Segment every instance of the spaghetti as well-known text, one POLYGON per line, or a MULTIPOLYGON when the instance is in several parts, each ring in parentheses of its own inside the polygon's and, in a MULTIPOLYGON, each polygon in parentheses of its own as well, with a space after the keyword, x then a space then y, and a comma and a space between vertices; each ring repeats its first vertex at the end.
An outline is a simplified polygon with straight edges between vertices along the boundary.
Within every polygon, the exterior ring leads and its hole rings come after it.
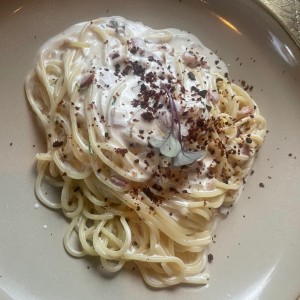
POLYGON ((119 17, 111 17, 76 25, 52 39, 42 47, 34 70, 29 73, 25 84, 28 100, 43 125, 47 140, 47 152, 37 154, 37 170, 36 193, 41 202, 53 209, 61 209, 70 221, 64 237, 65 248, 73 256, 80 257, 85 255, 98 256, 104 268, 112 272, 119 271, 127 261, 131 261, 137 265, 146 283, 154 287, 164 287, 181 283, 206 284, 209 278, 205 268, 207 262, 206 249, 212 239, 212 229, 220 208, 228 206, 235 201, 250 167, 257 149, 261 146, 266 130, 266 124, 252 98, 242 89, 228 80, 226 66, 193 35, 176 29, 154 30, 139 23, 132 22, 119 17), (44 181, 61 189, 60 202, 50 201, 43 190, 44 181), (82 249, 74 248, 71 237, 74 231, 78 237, 82 249))

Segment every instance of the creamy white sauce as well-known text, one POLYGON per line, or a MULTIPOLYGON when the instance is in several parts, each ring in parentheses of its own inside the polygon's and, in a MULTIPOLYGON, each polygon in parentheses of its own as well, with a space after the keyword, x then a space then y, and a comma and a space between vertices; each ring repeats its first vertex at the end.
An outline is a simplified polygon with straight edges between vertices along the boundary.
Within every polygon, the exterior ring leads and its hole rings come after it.
MULTIPOLYGON (((160 93, 162 84, 168 84, 168 78, 179 79, 181 86, 185 88, 185 93, 177 92, 180 97, 174 99, 180 117, 181 127, 181 135, 184 137, 188 135, 189 126, 186 122, 185 112, 193 109, 193 113, 188 112, 188 117, 196 117, 200 115, 206 120, 209 116, 209 111, 205 108, 213 98, 218 96, 213 88, 214 73, 224 74, 228 72, 226 64, 222 61, 196 37, 192 34, 176 29, 154 30, 140 23, 132 22, 120 17, 111 17, 74 25, 62 33, 54 37, 44 44, 41 50, 41 56, 44 61, 56 59, 63 60, 67 47, 70 43, 84 40, 84 44, 89 46, 83 48, 81 58, 73 60, 83 69, 76 79, 77 84, 87 81, 92 71, 94 78, 92 96, 95 101, 95 108, 104 114, 106 125, 98 128, 102 136, 109 128, 110 135, 113 139, 108 142, 118 148, 126 148, 130 150, 130 145, 134 143, 136 147, 131 151, 140 158, 140 163, 132 167, 132 172, 138 168, 140 172, 150 177, 153 167, 157 165, 158 152, 153 157, 147 158, 149 151, 147 145, 150 138, 162 139, 169 135, 172 119, 166 96, 161 96, 158 102, 162 107, 153 115, 154 119, 149 122, 143 118, 143 113, 148 112, 148 107, 142 109, 141 105, 134 106, 132 101, 140 99, 142 83, 148 89, 160 93), (141 80, 140 76, 131 71, 125 76, 121 76, 127 61, 136 62, 144 69, 143 73, 155 72, 158 77, 154 80, 155 87, 151 87, 151 83, 141 80), (212 98, 195 96, 192 91, 192 86, 201 91, 208 91, 212 98), (100 39, 93 27, 102 30, 102 35, 100 39), (143 162, 147 159, 151 168, 146 169, 143 162), (106 38, 104 32, 109 32, 109 41, 101 40, 106 38), (187 69, 191 71, 196 78, 195 81, 188 73, 187 69), (120 72, 116 74, 116 64, 120 65, 120 72)), ((205 172, 211 164, 211 159, 208 155, 203 162, 203 175, 199 177, 199 172, 192 170, 188 171, 183 181, 191 186, 193 191, 197 186, 200 191, 205 186, 212 186, 206 183, 205 172), (204 180, 199 184, 199 178, 204 180)), ((78 103, 79 109, 78 114, 85 118, 83 107, 84 95, 78 103)), ((147 105, 151 107, 154 103, 152 97, 147 105)))

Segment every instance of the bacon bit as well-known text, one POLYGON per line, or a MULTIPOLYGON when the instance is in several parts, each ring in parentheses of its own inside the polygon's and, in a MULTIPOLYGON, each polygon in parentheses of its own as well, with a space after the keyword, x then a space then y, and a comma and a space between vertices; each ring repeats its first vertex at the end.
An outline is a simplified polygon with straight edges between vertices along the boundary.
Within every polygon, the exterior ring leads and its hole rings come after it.
POLYGON ((63 141, 55 141, 52 146, 55 147, 59 147, 63 145, 63 141))
POLYGON ((125 187, 127 184, 127 182, 115 176, 111 176, 110 178, 111 182, 120 187, 125 187))
POLYGON ((199 58, 191 51, 187 51, 183 53, 182 58, 183 62, 189 67, 194 68, 201 65, 201 62, 199 58))
POLYGON ((219 94, 215 91, 210 92, 209 90, 208 95, 209 99, 212 103, 217 104, 219 100, 219 94))
POLYGON ((241 119, 253 113, 253 108, 249 106, 245 106, 237 112, 237 119, 241 119))
POLYGON ((80 89, 88 87, 91 83, 92 85, 95 76, 94 73, 91 73, 89 74, 84 77, 83 78, 81 81, 80 85, 80 89))
POLYGON ((239 152, 243 155, 247 155, 248 157, 250 153, 250 149, 248 145, 248 144, 244 144, 240 149, 241 151, 239 152))

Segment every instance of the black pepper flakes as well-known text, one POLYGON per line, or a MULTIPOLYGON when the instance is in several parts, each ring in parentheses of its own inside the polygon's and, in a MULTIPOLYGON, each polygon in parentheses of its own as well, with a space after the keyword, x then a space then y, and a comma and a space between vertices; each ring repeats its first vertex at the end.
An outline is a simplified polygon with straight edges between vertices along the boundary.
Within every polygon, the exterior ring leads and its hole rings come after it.
POLYGON ((153 114, 150 112, 143 112, 141 115, 141 116, 144 120, 149 121, 149 122, 153 120, 154 118, 153 114))
POLYGON ((155 183, 152 187, 154 189, 158 191, 162 191, 163 189, 159 184, 155 183))
POLYGON ((80 190, 80 187, 78 186, 74 189, 74 193, 75 193, 80 190))
POLYGON ((207 259, 208 257, 208 261, 210 264, 213 260, 214 259, 213 254, 208 254, 208 255, 207 259))
POLYGON ((143 92, 147 89, 146 85, 143 83, 140 88, 140 91, 143 92))
POLYGON ((198 94, 203 98, 205 98, 207 94, 208 91, 206 90, 201 90, 203 91, 199 91, 198 94))
POLYGON ((114 53, 113 53, 111 58, 114 59, 120 57, 120 54, 116 52, 114 53))
POLYGON ((154 203, 158 204, 159 202, 159 200, 157 196, 151 192, 150 188, 146 187, 148 188, 143 188, 143 191, 148 198, 154 203))
POLYGON ((212 108, 212 106, 208 105, 206 105, 206 109, 210 112, 212 108))
POLYGON ((128 154, 128 150, 125 148, 115 148, 116 155, 117 154, 119 154, 123 156, 124 157, 127 152, 128 154))
POLYGON ((63 145, 63 141, 55 141, 52 146, 55 147, 59 147, 63 145))
POLYGON ((194 74, 192 73, 194 72, 189 72, 188 75, 189 79, 193 81, 197 80, 196 79, 194 74))
POLYGON ((259 187, 264 188, 265 187, 263 183, 259 183, 259 187))

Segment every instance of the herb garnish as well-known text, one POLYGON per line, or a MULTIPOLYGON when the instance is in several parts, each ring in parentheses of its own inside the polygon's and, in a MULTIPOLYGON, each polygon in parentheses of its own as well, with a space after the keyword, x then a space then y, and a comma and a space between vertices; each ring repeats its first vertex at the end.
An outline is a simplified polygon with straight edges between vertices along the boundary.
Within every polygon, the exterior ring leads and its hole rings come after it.
POLYGON ((181 127, 180 120, 177 108, 174 100, 169 90, 165 84, 162 84, 161 87, 165 92, 169 100, 170 107, 171 111, 171 130, 167 138, 159 139, 150 139, 149 142, 152 146, 159 149, 161 154, 165 155, 164 156, 172 158, 172 164, 175 166, 182 166, 186 165, 191 164, 197 160, 202 159, 205 157, 206 152, 202 150, 198 151, 188 151, 184 150, 181 135, 181 127), (178 125, 177 136, 175 130, 175 123, 179 124, 178 125))
POLYGON ((88 141, 88 147, 90 156, 91 155, 93 154, 93 151, 90 141, 88 141))
POLYGON ((121 33, 125 33, 125 26, 123 25, 119 25, 119 23, 118 22, 114 20, 110 20, 110 22, 105 26, 115 29, 115 31, 117 34, 121 33))

